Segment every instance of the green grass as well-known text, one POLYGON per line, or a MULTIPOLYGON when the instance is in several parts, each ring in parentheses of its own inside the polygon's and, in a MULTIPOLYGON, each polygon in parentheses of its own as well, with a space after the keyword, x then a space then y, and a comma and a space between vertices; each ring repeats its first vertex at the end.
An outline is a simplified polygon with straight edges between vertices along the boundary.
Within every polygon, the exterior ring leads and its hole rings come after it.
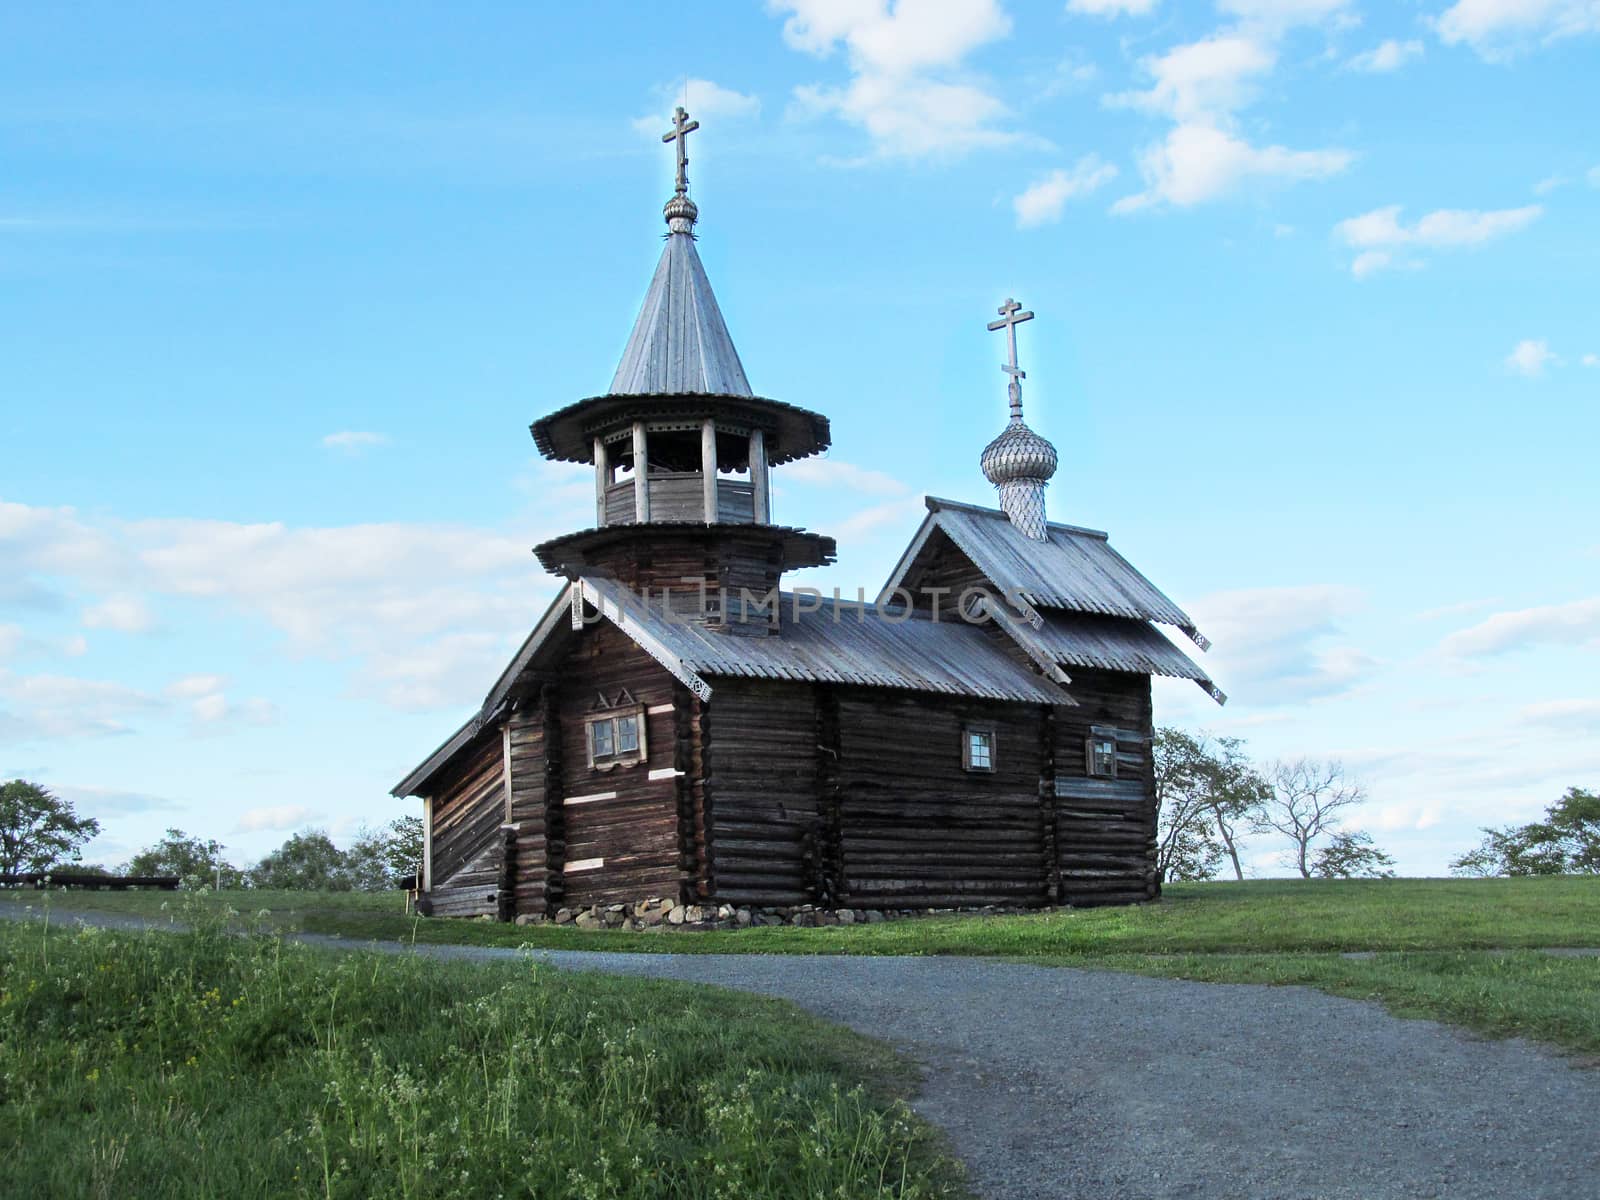
MULTIPOLYGON (((656 952, 950 955, 995 956, 1044 964, 1121 970, 1218 982, 1299 984, 1382 1002, 1398 1014, 1447 1020, 1493 1035, 1523 1034, 1586 1053, 1600 1053, 1600 959, 1558 959, 1527 952, 1537 948, 1600 946, 1600 876, 1477 880, 1266 881, 1172 885, 1156 904, 1009 916, 920 918, 873 925, 814 929, 779 927, 697 933, 586 931, 550 926, 514 927, 493 922, 407 919, 393 912, 394 898, 336 896, 298 897, 277 918, 290 927, 367 939, 656 952), (1338 956, 1347 951, 1378 952, 1376 959, 1355 962, 1338 956)), ((152 898, 88 892, 72 899, 84 907, 150 906, 152 898)), ((271 907, 265 893, 246 894, 235 903, 271 907)))
POLYGON ((889 1089, 906 1084, 906 1071, 887 1049, 774 1001, 689 985, 560 972, 531 963, 463 966, 378 954, 330 954, 272 936, 227 936, 214 921, 186 914, 195 930, 171 935, 63 929, 60 923, 0 924, 0 1147, 7 1195, 38 1197, 493 1197, 921 1197, 956 1193, 955 1168, 889 1089))
POLYGON ((1394 1016, 1437 1020, 1462 1026, 1491 1037, 1531 1037, 1588 1056, 1600 1056, 1600 958, 1557 958, 1532 951, 1427 951, 1381 954, 1371 959, 1354 960, 1326 954, 1216 954, 1079 956, 1045 962, 1207 982, 1308 986, 1336 995, 1382 1003, 1394 1016))
MULTIPOLYGON (((961 955, 1019 957, 1125 954, 1231 954, 1496 949, 1597 945, 1600 941, 1600 876, 1559 878, 1317 881, 1285 880, 1169 885, 1157 904, 991 917, 953 916, 898 920, 872 925, 818 928, 769 927, 695 933, 590 931, 548 925, 523 927, 488 921, 408 918, 401 913, 399 895, 249 891, 228 893, 230 903, 243 911, 269 910, 276 926, 366 939, 644 952, 961 955)), ((95 910, 156 915, 176 901, 174 893, 59 892, 50 894, 58 911, 95 910)), ((39 892, 0 893, 0 903, 39 903, 39 892)))

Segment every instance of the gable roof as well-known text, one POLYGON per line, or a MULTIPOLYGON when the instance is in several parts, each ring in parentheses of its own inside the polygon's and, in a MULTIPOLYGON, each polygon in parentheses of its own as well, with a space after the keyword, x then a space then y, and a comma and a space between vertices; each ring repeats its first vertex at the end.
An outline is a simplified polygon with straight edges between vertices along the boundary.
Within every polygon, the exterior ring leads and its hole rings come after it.
POLYGON ((750 638, 666 618, 657 597, 643 603, 613 580, 584 576, 577 581, 585 601, 708 700, 715 688, 706 679, 724 676, 887 687, 1007 701, 1071 705, 1073 701, 1060 687, 995 649, 985 631, 960 619, 937 621, 819 597, 817 610, 796 612, 795 593, 782 593, 782 634, 750 638))
POLYGON ((1193 680, 1219 704, 1226 703, 1226 695, 1213 683, 1208 674, 1151 624, 1122 618, 1047 609, 1024 616, 1012 612, 1003 603, 985 606, 997 624, 1039 667, 1071 688, 1071 672, 1065 669, 1073 666, 1193 680))
POLYGON ((692 233, 675 231, 667 235, 666 244, 610 388, 610 394, 651 395, 681 393, 712 394, 747 397, 753 394, 698 254, 692 233))
POLYGON ((575 593, 701 699, 711 701, 716 677, 735 677, 874 686, 1014 702, 1076 706, 1060 685, 997 649, 986 630, 958 618, 936 621, 820 597, 820 608, 795 614, 795 593, 781 593, 783 627, 778 636, 742 636, 667 617, 658 596, 642 599, 614 580, 583 575, 564 588, 494 685, 477 713, 394 789, 393 796, 415 795, 501 713, 527 671, 556 671, 576 634, 569 615, 575 593))
POLYGON ((1048 523, 1046 541, 1031 540, 1014 527, 1003 511, 926 496, 929 513, 879 595, 879 604, 904 583, 933 532, 942 531, 1000 592, 1035 606, 1175 625, 1204 649, 1210 646, 1190 617, 1111 547, 1105 532, 1052 522, 1048 523))

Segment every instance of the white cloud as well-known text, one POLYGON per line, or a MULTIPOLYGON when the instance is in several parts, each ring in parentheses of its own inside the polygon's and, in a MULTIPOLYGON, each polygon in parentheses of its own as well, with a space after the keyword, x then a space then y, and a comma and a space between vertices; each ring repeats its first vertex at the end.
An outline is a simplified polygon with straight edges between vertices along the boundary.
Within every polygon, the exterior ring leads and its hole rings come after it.
POLYGON ((1595 368, 1600 367, 1600 356, 1592 353, 1585 353, 1581 359, 1581 365, 1586 368, 1595 368))
POLYGON ((1359 280, 1391 266, 1393 261, 1392 255, 1386 251, 1374 251, 1363 251, 1353 261, 1351 267, 1352 274, 1359 280))
POLYGON ((1439 648, 1449 656, 1466 658, 1496 655, 1540 645, 1587 645, 1600 639, 1600 596, 1581 600, 1498 613, 1471 627, 1451 634, 1442 640, 1439 648))
POLYGON ((1553 175, 1543 179, 1536 183, 1533 189, 1537 195, 1547 195, 1566 185, 1569 181, 1566 177, 1559 175, 1553 175))
POLYGON ((53 785, 51 790, 71 802, 80 813, 91 816, 120 816, 181 809, 181 805, 168 798, 125 790, 83 785, 53 785))
POLYGON ((198 698, 191 707, 196 720, 209 723, 219 721, 228 714, 229 708, 226 697, 221 693, 215 693, 198 698))
POLYGON ((1327 178, 1344 170, 1354 158, 1349 152, 1335 149, 1297 152, 1281 146, 1255 147, 1223 129, 1199 123, 1174 127, 1164 142, 1148 148, 1140 157, 1140 169, 1147 185, 1146 191, 1120 199, 1111 211, 1124 214, 1161 202, 1186 207, 1227 196, 1251 179, 1293 181, 1327 178))
POLYGON ((1502 59, 1532 45, 1552 42, 1569 37, 1600 32, 1600 4, 1592 0, 1459 0, 1432 21, 1437 33, 1446 44, 1467 44, 1485 59, 1502 59))
POLYGON ((926 511, 923 497, 913 495, 890 500, 861 509, 843 520, 832 523, 831 528, 841 542, 850 542, 864 537, 882 528, 903 522, 908 535, 926 511))
POLYGON ((675 109, 681 104, 694 120, 713 118, 740 119, 757 116, 762 108, 758 96, 739 92, 710 80, 691 78, 686 81, 661 85, 654 89, 660 108, 659 112, 637 118, 633 124, 640 133, 654 137, 667 132, 675 109))
POLYGON ((56 675, 19 676, 0 668, 0 742, 118 735, 132 732, 128 719, 165 707, 160 698, 117 682, 56 675))
POLYGON ((291 831, 309 823, 319 815, 313 810, 303 806, 285 805, 253 808, 245 811, 241 816, 234 832, 238 833, 291 831))
POLYGON ((1082 158, 1069 169, 1057 169, 1032 184, 1012 199, 1018 228, 1030 228, 1060 220, 1068 200, 1091 193, 1117 176, 1117 168, 1092 154, 1082 158))
POLYGON ((1243 106, 1255 95, 1251 79, 1269 73, 1277 62, 1274 50, 1259 39, 1233 32, 1180 46, 1162 55, 1143 58, 1139 67, 1154 80, 1148 90, 1108 94, 1104 103, 1114 107, 1129 107, 1169 116, 1178 121, 1214 120, 1243 106))
POLYGON ((966 57, 977 48, 1009 34, 1012 24, 995 0, 944 3, 939 0, 779 0, 771 7, 790 14, 783 25, 783 38, 792 48, 824 58, 843 45, 852 79, 843 87, 808 85, 794 89, 798 109, 802 114, 833 115, 866 131, 879 158, 954 158, 974 149, 1013 144, 1028 138, 993 127, 1009 110, 983 86, 957 75, 966 57))
POLYGON ((1146 190, 1117 200, 1113 213, 1128 213, 1162 203, 1183 207, 1223 198, 1251 181, 1298 181, 1325 178, 1345 170, 1354 156, 1343 149, 1294 150, 1280 145, 1255 146, 1237 129, 1236 112, 1255 100, 1260 84, 1278 64, 1276 41, 1290 25, 1339 11, 1341 4, 1261 4, 1236 4, 1231 9, 1242 18, 1240 26, 1141 60, 1140 69, 1151 81, 1149 88, 1105 95, 1103 102, 1110 107, 1126 107, 1168 117, 1175 123, 1163 140, 1145 148, 1137 157, 1146 190))
POLYGON ((1372 49, 1353 56, 1346 64, 1350 69, 1369 73, 1385 73, 1395 71, 1413 59, 1421 56, 1424 52, 1423 44, 1416 40, 1400 41, 1389 38, 1372 49))
POLYGON ((795 483, 879 495, 900 495, 912 490, 906 483, 886 473, 834 458, 817 456, 803 459, 790 463, 783 468, 782 479, 786 487, 795 483))
MULTIPOLYGON (((182 519, 88 522, 70 509, 48 509, 0 503, 0 564, 6 577, 28 583, 31 574, 70 581, 80 591, 186 597, 265 624, 283 634, 289 651, 355 663, 358 687, 381 684, 374 665, 382 660, 390 671, 415 656, 427 671, 436 639, 478 633, 504 645, 527 631, 556 587, 528 550, 531 544, 585 521, 576 509, 592 492, 577 501, 551 504, 539 513, 541 525, 513 536, 464 526, 393 523, 322 528, 182 519)), ((459 704, 481 690, 482 675, 472 689, 437 701, 459 704)))
POLYGON ((1524 339, 1517 344, 1505 360, 1506 368, 1527 378, 1536 378, 1542 376, 1547 365, 1559 365, 1560 360, 1550 349, 1546 341, 1539 339, 1524 339))
POLYGON ((82 621, 85 626, 92 629, 101 628, 130 633, 146 632, 154 628, 155 622, 145 602, 138 596, 124 594, 110 595, 82 612, 82 621))
POLYGON ((196 674, 181 677, 168 684, 165 690, 167 695, 180 699, 190 699, 204 696, 221 690, 227 682, 224 676, 205 674, 196 674))
POLYGON ((1193 615, 1214 643, 1207 657, 1208 668, 1234 701, 1247 705, 1289 704, 1328 697, 1348 691, 1367 679, 1380 665, 1371 655, 1342 641, 1344 619, 1364 605, 1361 592, 1335 585, 1304 585, 1213 593, 1192 605, 1193 615))
POLYGON ((1565 699, 1539 702, 1523 707, 1518 714, 1520 720, 1531 725, 1554 727, 1560 729, 1575 728, 1590 728, 1600 730, 1600 699, 1565 699))
POLYGON ((1351 0, 1218 0, 1218 10, 1237 17, 1245 24, 1265 27, 1279 33, 1298 25, 1319 24, 1330 20, 1347 21, 1351 0))
POLYGON ((1337 223, 1332 232, 1348 246, 1360 252, 1352 263, 1352 273, 1359 278, 1394 263, 1392 251, 1399 247, 1446 249, 1476 246, 1525 228, 1540 217, 1544 210, 1539 204, 1504 210, 1435 210, 1408 226, 1400 220, 1402 206, 1392 204, 1337 223))
POLYGON ((326 435, 319 441, 322 447, 353 456, 363 453, 370 449, 388 444, 389 438, 385 434, 367 431, 342 431, 326 435))
POLYGON ((1113 18, 1121 16, 1142 16, 1150 14, 1155 9, 1157 0, 1068 0, 1067 11, 1079 15, 1106 18, 1113 18))
POLYGON ((233 729, 245 726, 263 726, 276 724, 279 718, 277 706, 262 698, 252 698, 235 704, 222 692, 214 692, 198 697, 191 706, 191 715, 199 725, 211 727, 214 732, 224 728, 233 729))

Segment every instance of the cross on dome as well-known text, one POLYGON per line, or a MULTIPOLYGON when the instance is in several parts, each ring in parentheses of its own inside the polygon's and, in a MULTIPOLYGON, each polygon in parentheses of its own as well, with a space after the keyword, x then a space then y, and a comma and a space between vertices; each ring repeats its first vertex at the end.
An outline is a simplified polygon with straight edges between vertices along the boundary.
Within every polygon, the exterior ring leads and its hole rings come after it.
POLYGON ((1009 297, 998 309, 1001 319, 988 323, 988 331, 1006 330, 1008 343, 1008 362, 1000 368, 1009 376, 1008 391, 1012 418, 1020 421, 1022 412, 1020 382, 1027 374, 1018 367, 1016 325, 1035 318, 1033 311, 1021 311, 1020 303, 1009 297))
POLYGON ((673 130, 663 135, 661 140, 665 143, 676 142, 676 175, 675 196, 686 196, 688 188, 687 171, 688 160, 687 149, 687 134, 700 128, 698 120, 690 120, 687 112, 684 107, 678 105, 673 118, 673 130))

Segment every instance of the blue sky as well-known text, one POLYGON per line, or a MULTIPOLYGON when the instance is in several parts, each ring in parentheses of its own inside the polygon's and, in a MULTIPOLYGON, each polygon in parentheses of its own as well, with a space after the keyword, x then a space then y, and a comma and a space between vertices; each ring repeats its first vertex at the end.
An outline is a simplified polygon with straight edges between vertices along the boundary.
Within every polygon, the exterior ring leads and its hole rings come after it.
MULTIPOLYGON (((40 779, 104 822, 90 856, 115 863, 171 825, 222 839, 242 862, 310 823, 346 836, 410 810, 386 790, 474 707, 554 591, 528 547, 590 521, 588 473, 539 461, 526 428, 533 418, 606 387, 654 264, 672 172, 664 117, 684 95, 703 128, 690 142, 701 251, 755 390, 831 416, 831 456, 775 472, 777 516, 839 538, 839 564, 796 581, 875 590, 918 522, 924 492, 992 504, 975 456, 1005 421, 1002 343, 982 327, 1009 294, 1039 314, 1021 333, 1029 421, 1059 446, 1051 517, 1096 527, 1192 614, 1216 644, 1204 661, 1233 699, 1220 711, 1188 683, 1157 688, 1160 719, 1246 737, 1258 756, 1339 756, 1364 779, 1372 799, 1356 818, 1413 873, 1440 873, 1482 825, 1531 817, 1569 785, 1600 786, 1600 484, 1600 238, 1600 11, 1591 0, 1472 0, 1382 6, 1327 0, 842 3, 801 0, 669 12, 641 5, 10 6, 0 21, 0 775, 40 779)), ((1253 869, 1282 870, 1262 842, 1253 869)))

